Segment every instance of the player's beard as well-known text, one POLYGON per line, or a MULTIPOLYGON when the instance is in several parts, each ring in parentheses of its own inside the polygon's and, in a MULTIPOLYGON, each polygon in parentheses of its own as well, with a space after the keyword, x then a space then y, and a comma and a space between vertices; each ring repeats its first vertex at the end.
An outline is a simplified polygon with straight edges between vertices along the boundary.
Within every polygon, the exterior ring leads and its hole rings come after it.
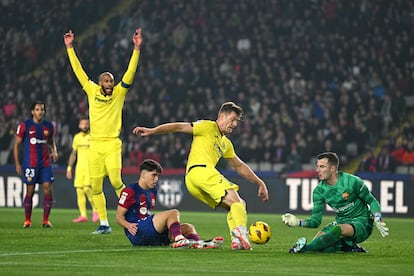
POLYGON ((105 96, 109 96, 112 95, 113 89, 113 87, 107 87, 101 86, 101 90, 102 90, 105 96))

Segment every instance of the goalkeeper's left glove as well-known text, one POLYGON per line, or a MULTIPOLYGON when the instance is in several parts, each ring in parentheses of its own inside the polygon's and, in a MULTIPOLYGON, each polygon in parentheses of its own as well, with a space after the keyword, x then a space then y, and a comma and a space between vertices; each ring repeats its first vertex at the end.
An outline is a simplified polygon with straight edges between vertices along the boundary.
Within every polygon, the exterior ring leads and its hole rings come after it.
POLYGON ((374 216, 374 222, 376 226, 382 237, 386 237, 389 233, 389 228, 387 226, 385 222, 383 222, 382 218, 380 213, 375 213, 374 216))

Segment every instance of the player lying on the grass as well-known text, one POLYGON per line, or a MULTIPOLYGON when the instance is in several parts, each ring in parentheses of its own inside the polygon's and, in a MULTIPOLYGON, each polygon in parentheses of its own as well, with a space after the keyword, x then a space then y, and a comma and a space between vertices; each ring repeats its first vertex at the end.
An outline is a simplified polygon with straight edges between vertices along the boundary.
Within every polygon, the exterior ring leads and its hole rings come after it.
POLYGON ((307 219, 300 219, 289 213, 282 214, 282 222, 288 226, 298 226, 310 228, 316 228, 321 224, 325 203, 334 209, 336 213, 336 217, 334 221, 326 226, 308 243, 304 237, 298 239, 296 243, 289 251, 291 253, 301 253, 309 251, 324 252, 334 252, 338 251, 353 252, 367 252, 357 244, 365 241, 371 235, 374 222, 382 237, 388 236, 388 228, 382 220, 380 206, 378 202, 368 189, 364 183, 359 177, 343 172, 338 172, 339 159, 336 153, 330 152, 326 152, 318 155, 316 169, 320 181, 313 192, 313 203, 312 216, 307 219))
POLYGON ((211 240, 206 241, 202 241, 196 231, 193 225, 185 223, 180 223, 180 214, 178 210, 174 209, 159 212, 154 215, 152 212, 154 208, 157 195, 157 190, 156 186, 159 176, 162 172, 162 166, 157 162, 150 159, 146 159, 140 165, 140 175, 138 181, 128 185, 122 191, 119 199, 116 216, 117 223, 123 227, 126 235, 130 242, 135 246, 156 246, 169 245, 173 241, 171 247, 176 248, 218 248, 224 241, 222 237, 217 237, 211 240))

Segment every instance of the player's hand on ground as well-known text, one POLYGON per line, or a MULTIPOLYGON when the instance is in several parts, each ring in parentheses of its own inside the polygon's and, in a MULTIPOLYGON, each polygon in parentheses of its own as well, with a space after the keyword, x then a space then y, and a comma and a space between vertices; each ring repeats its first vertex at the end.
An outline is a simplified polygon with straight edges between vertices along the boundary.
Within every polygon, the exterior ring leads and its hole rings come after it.
POLYGON ((380 233, 382 237, 384 237, 388 236, 389 233, 389 229, 386 224, 382 219, 381 214, 377 213, 374 216, 374 221, 375 225, 380 233))
POLYGON ((300 226, 299 225, 300 220, 294 215, 290 213, 286 213, 282 215, 282 222, 286 225, 290 227, 300 226))

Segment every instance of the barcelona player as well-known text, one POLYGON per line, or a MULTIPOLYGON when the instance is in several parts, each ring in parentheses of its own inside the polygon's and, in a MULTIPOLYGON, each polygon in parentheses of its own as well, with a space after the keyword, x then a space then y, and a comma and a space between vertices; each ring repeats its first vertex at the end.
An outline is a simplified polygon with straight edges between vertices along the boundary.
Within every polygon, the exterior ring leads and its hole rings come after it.
POLYGON ((98 83, 93 82, 88 76, 82 67, 73 47, 74 37, 74 33, 70 31, 64 34, 64 41, 71 66, 76 76, 88 98, 90 123, 90 174, 94 204, 98 211, 100 226, 91 234, 108 234, 112 231, 107 218, 106 200, 103 190, 103 180, 107 175, 118 197, 125 186, 122 181, 121 177, 122 159, 122 142, 119 137, 122 124, 122 111, 126 95, 134 79, 138 64, 142 40, 141 29, 137 29, 132 37, 134 46, 128 67, 120 82, 115 85, 114 76, 109 72, 105 72, 100 75, 98 83))
POLYGON ((31 106, 31 112, 32 118, 21 122, 17 128, 14 146, 14 156, 16 171, 21 177, 26 186, 26 194, 24 198, 25 221, 23 227, 29 229, 32 225, 31 217, 32 211, 32 202, 35 186, 38 183, 42 185, 43 191, 43 215, 42 228, 51 228, 53 224, 49 221, 49 217, 52 206, 52 184, 54 179, 51 162, 57 162, 58 156, 55 140, 55 129, 53 125, 50 121, 44 119, 46 112, 45 104, 39 101, 35 101, 31 106), (23 161, 21 164, 19 158, 20 152, 20 148, 23 143, 23 161))
POLYGON ((358 177, 348 173, 338 171, 339 163, 339 158, 337 154, 333 152, 324 152, 317 156, 316 170, 320 181, 313 192, 313 203, 312 216, 307 219, 299 219, 295 215, 288 213, 282 214, 282 220, 285 225, 292 227, 298 226, 309 228, 316 228, 321 224, 323 212, 327 204, 334 209, 336 213, 336 217, 334 221, 327 225, 308 243, 304 237, 298 239, 294 246, 288 251, 291 253, 302 253, 311 251, 316 252, 334 252, 338 251, 366 253, 366 250, 357 244, 364 241, 371 235, 374 224, 379 231, 382 237, 387 237, 389 229, 382 219, 380 206, 378 202, 368 189, 362 180, 358 177))
POLYGON ((92 222, 97 222, 99 219, 97 211, 93 202, 89 173, 89 146, 90 142, 89 125, 89 120, 86 116, 79 119, 79 126, 80 131, 74 136, 72 144, 72 151, 69 158, 66 174, 67 179, 72 179, 73 175, 72 168, 76 161, 76 172, 74 182, 74 186, 76 190, 77 198, 77 203, 80 214, 76 219, 72 219, 74 223, 88 222, 86 206, 86 201, 88 200, 93 210, 92 217, 92 222))
POLYGON ((141 136, 147 136, 162 133, 180 132, 194 135, 187 163, 185 180, 187 189, 194 197, 212 208, 221 207, 228 210, 227 221, 232 240, 231 245, 233 250, 250 250, 251 246, 248 239, 246 226, 247 222, 247 214, 245 202, 240 196, 238 192, 239 186, 231 182, 227 179, 216 169, 216 165, 221 158, 225 158, 236 171, 239 174, 251 182, 255 183, 258 187, 258 196, 262 198, 265 203, 269 197, 267 187, 264 181, 257 176, 249 166, 238 157, 235 151, 231 140, 227 137, 238 124, 241 118, 243 111, 241 107, 232 102, 226 102, 221 105, 216 121, 208 120, 200 120, 192 123, 186 122, 166 123, 153 128, 137 127, 133 129, 133 134, 141 134, 141 136))
POLYGON ((173 241, 171 245, 174 248, 199 248, 203 249, 210 248, 218 248, 223 242, 223 237, 217 237, 208 241, 202 241, 196 231, 192 224, 184 223, 180 223, 180 214, 178 210, 174 209, 157 212, 156 214, 152 214, 157 198, 157 190, 156 186, 159 176, 162 172, 162 168, 160 164, 154 160, 150 159, 146 159, 140 165, 140 175, 138 181, 129 185, 123 190, 119 199, 116 218, 119 225, 123 227, 126 235, 133 246, 162 246, 169 245, 173 241))

